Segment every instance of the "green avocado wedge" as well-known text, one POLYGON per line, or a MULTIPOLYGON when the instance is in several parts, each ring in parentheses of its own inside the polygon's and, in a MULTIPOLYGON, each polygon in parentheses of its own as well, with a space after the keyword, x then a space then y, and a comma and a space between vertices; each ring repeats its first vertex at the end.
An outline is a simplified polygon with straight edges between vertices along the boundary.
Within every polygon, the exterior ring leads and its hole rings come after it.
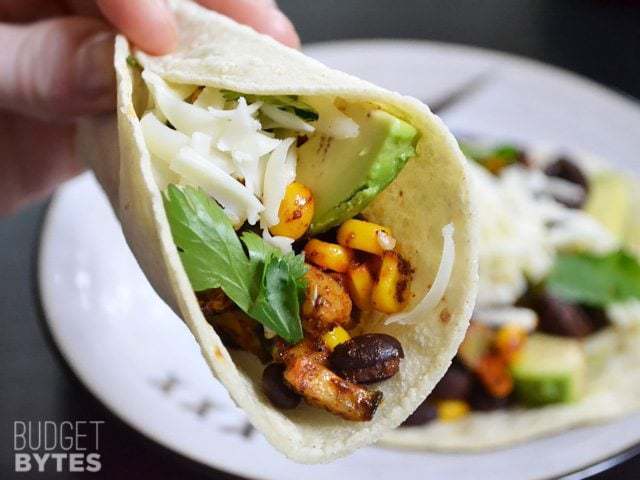
POLYGON ((598 221, 618 239, 622 240, 630 221, 632 204, 632 191, 630 182, 623 176, 619 174, 611 172, 603 172, 593 176, 589 181, 590 188, 586 204, 584 210, 598 221))
POLYGON ((393 181, 411 157, 415 155, 415 146, 418 136, 417 130, 406 122, 370 104, 350 104, 344 112, 359 125, 359 135, 353 138, 338 139, 318 134, 312 136, 298 150, 297 180, 310 188, 313 193, 315 202, 315 212, 310 229, 312 236, 325 231, 360 213, 381 192, 393 181))
POLYGON ((521 402, 531 407, 535 407, 557 403, 568 403, 578 400, 583 394, 586 382, 586 356, 580 342, 574 339, 538 334, 533 334, 528 339, 523 349, 510 367, 513 378, 516 395, 521 402))

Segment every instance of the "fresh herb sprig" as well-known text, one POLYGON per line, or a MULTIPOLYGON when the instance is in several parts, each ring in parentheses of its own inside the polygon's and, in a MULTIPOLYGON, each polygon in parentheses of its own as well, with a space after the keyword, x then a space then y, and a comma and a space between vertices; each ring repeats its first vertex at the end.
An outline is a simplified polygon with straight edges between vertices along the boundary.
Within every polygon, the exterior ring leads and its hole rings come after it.
POLYGON ((597 307, 604 307, 613 303, 622 302, 632 299, 640 299, 640 265, 637 259, 624 251, 620 250, 609 254, 600 256, 586 253, 560 254, 557 258, 552 271, 546 282, 549 290, 552 294, 569 301, 597 307))
POLYGON ((522 160, 523 154, 521 150, 514 146, 509 144, 505 144, 499 145, 494 148, 488 149, 474 146, 463 142, 459 142, 460 147, 464 155, 468 158, 474 161, 494 174, 498 174, 502 169, 510 165, 516 164, 522 160))
POLYGON ((163 199, 172 234, 186 272, 195 292, 219 287, 242 310, 264 326, 274 331, 289 343, 295 343, 303 339, 300 315, 300 305, 303 299, 305 284, 304 276, 307 270, 302 255, 286 254, 267 244, 256 234, 249 232, 243 233, 241 242, 228 218, 219 205, 201 190, 186 186, 169 185, 163 195, 163 199), (243 242, 246 247, 248 256, 243 247, 243 242))

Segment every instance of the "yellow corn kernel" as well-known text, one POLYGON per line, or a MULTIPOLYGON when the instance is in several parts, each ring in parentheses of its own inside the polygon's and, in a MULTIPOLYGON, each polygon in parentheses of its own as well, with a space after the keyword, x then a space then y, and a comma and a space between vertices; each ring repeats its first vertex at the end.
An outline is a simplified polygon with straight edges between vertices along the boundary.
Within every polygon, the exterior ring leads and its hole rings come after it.
POLYGON ((314 214, 314 200, 311 191, 305 186, 297 181, 289 184, 279 208, 279 218, 280 222, 276 225, 270 228, 271 235, 283 236, 294 239, 302 237, 309 227, 314 214))
POLYGON ((403 309, 405 302, 406 293, 408 282, 408 275, 403 265, 404 262, 396 252, 389 251, 384 253, 378 275, 378 280, 374 284, 371 295, 371 301, 374 309, 384 313, 390 314, 395 313, 403 309))
POLYGON ((352 265, 347 272, 347 285, 350 296, 352 300, 359 309, 363 311, 368 311, 372 309, 371 302, 371 295, 374 283, 374 279, 366 264, 360 264, 358 265, 352 265))
POLYGON ((497 332, 494 339, 494 346, 501 357, 507 362, 511 362, 521 350, 526 342, 527 338, 527 333, 525 329, 517 325, 508 324, 501 327, 497 332))
POLYGON ((338 272, 343 273, 347 271, 352 261, 354 255, 352 250, 337 244, 326 242, 316 239, 310 239, 304 247, 305 257, 306 260, 324 269, 332 270, 338 272))
POLYGON ((385 251, 392 250, 395 246, 395 239, 392 237, 390 229, 373 223, 355 219, 350 219, 343 223, 339 228, 337 234, 337 240, 340 245, 378 255, 382 255, 385 251))
POLYGON ((336 346, 347 341, 351 338, 348 332, 343 328, 338 326, 323 334, 322 338, 324 342, 332 352, 336 346))
POLYGON ((470 409, 469 405, 467 402, 460 400, 444 400, 437 403, 436 406, 437 418, 444 422, 454 421, 463 417, 469 413, 470 409))

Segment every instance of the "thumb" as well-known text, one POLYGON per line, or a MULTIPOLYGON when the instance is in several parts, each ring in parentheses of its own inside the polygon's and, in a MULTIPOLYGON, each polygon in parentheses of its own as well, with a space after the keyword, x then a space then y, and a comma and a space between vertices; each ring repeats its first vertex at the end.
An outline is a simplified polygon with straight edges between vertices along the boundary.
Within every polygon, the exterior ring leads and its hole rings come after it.
POLYGON ((82 17, 65 17, 23 25, 0 24, 0 44, 4 53, 0 56, 0 71, 4 72, 0 77, 0 108, 49 120, 64 120, 70 117, 112 110, 115 104, 115 75, 113 69, 113 34, 105 23, 97 19, 82 17))

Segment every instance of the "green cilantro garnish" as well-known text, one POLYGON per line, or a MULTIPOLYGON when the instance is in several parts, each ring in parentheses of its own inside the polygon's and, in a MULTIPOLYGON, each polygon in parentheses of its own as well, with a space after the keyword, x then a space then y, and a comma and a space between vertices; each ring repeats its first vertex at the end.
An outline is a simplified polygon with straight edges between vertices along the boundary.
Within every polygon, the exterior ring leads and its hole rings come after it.
POLYGON ((635 298, 640 300, 640 265, 637 259, 622 250, 601 256, 583 253, 573 254, 560 254, 556 260, 553 270, 547 280, 547 287, 551 293, 566 300, 587 305, 603 307, 613 303, 629 300, 635 298))
POLYGON ((258 101, 272 105, 296 115, 306 121, 314 121, 318 119, 318 114, 312 107, 304 102, 300 101, 296 95, 265 95, 243 94, 229 90, 223 90, 222 93, 225 100, 235 101, 241 96, 245 97, 248 103, 252 103, 258 101))
POLYGON ((141 66, 137 59, 132 55, 128 55, 126 60, 127 64, 131 67, 137 68, 141 68, 141 66))
POLYGON ((195 292, 219 287, 241 309, 264 326, 274 331, 289 343, 295 343, 303 339, 300 315, 300 305, 303 298, 305 286, 304 276, 307 270, 302 255, 286 254, 267 244, 256 234, 249 232, 243 233, 242 244, 229 220, 219 205, 204 192, 195 188, 169 185, 162 196, 174 240, 186 272, 195 292), (249 255, 244 252, 243 242, 249 255))
POLYGON ((521 150, 514 146, 507 144, 503 144, 490 149, 476 147, 463 142, 459 142, 460 147, 464 155, 495 174, 499 173, 502 168, 519 162, 522 155, 521 150))

